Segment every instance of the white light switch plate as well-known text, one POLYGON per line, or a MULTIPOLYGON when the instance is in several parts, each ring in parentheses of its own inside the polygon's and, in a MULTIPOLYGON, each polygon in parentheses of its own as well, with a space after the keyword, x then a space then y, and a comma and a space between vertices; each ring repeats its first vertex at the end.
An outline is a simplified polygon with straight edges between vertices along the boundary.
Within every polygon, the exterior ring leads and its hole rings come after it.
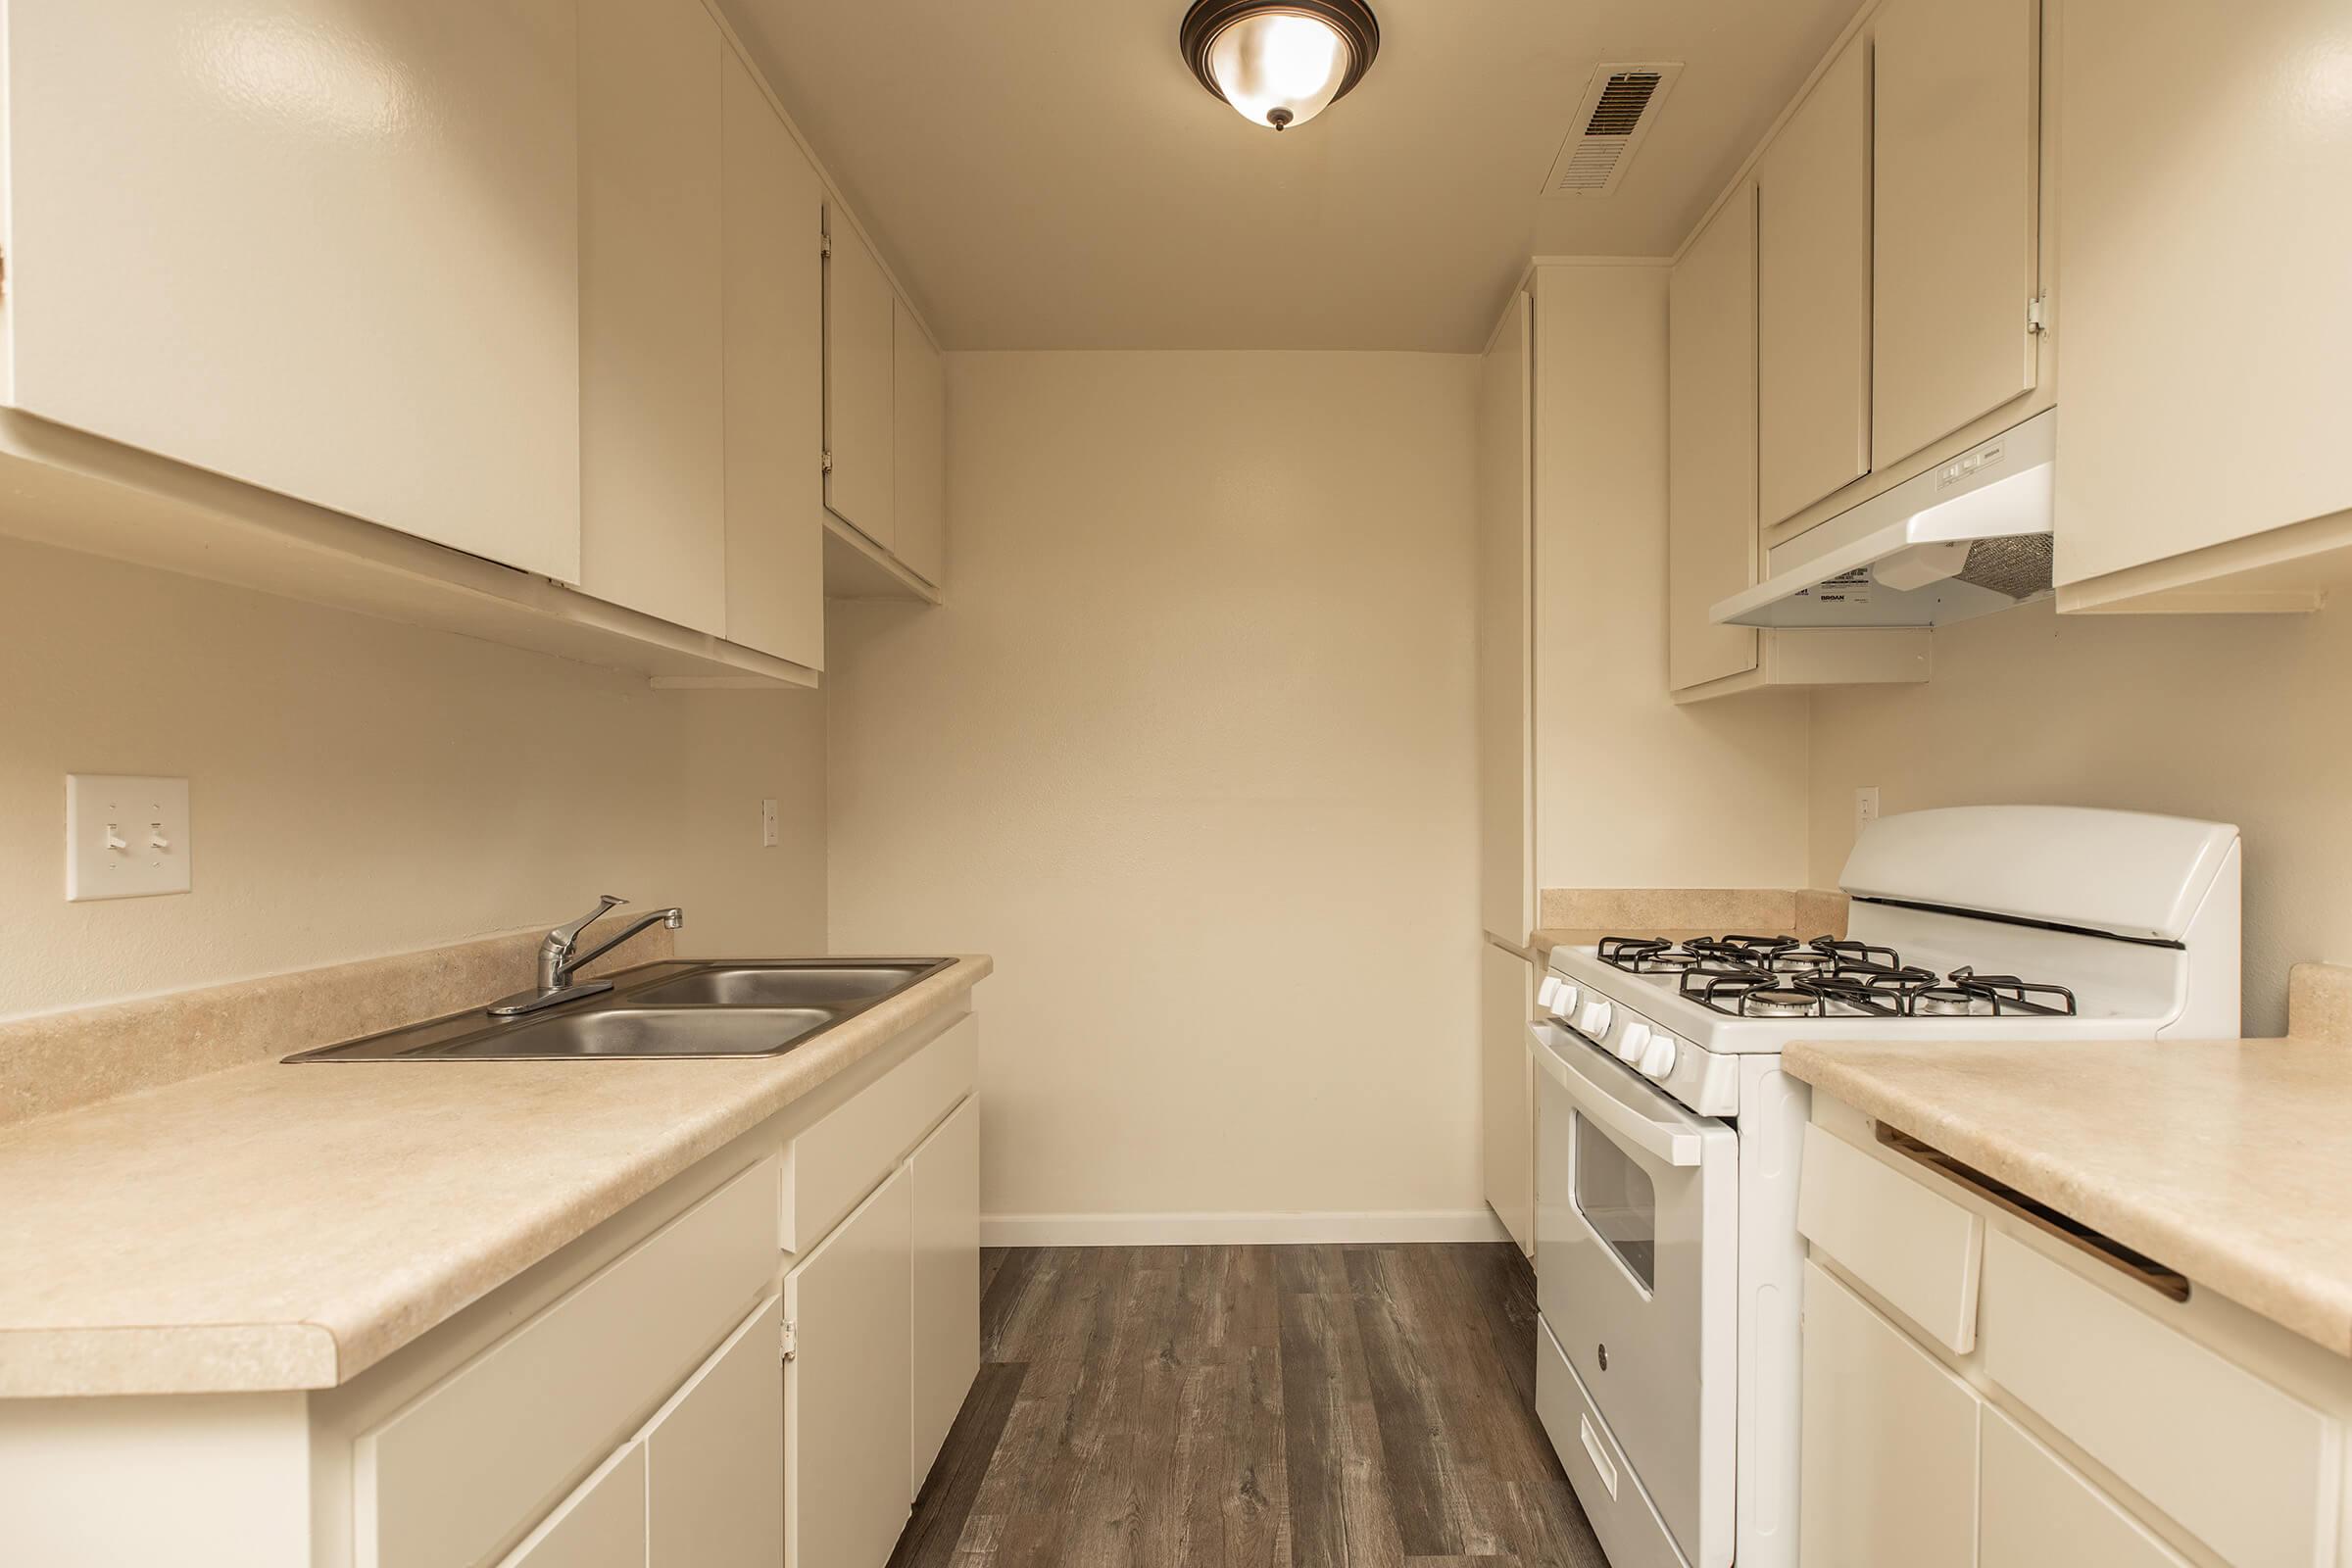
POLYGON ((1855 793, 1855 827, 1857 834, 1880 816, 1880 791, 1878 786, 1858 787, 1855 793))
POLYGON ((779 841, 778 801, 772 797, 761 801, 761 847, 776 847, 779 841))
POLYGON ((183 778, 69 774, 67 782, 67 899, 74 902, 183 893, 191 890, 189 782, 183 778))

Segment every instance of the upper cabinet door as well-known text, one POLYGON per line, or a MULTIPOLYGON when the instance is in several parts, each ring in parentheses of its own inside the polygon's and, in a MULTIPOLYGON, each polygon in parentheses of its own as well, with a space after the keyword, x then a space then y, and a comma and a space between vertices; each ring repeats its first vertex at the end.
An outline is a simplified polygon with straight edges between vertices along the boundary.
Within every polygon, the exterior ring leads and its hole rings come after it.
POLYGON ((567 579, 576 574, 579 493, 576 125, 573 8, 564 0, 233 0, 183 10, 144 0, 54 0, 6 7, 7 203, 6 401, 33 415, 524 569, 567 579))
MULTIPOLYGON (((2352 409, 2352 288, 2345 283, 2352 248, 2352 109, 2342 63, 2352 59, 2352 9, 2338 0, 2280 0, 2258 6, 2166 6, 2160 26, 2132 0, 2067 0, 2063 16, 2054 220, 2058 235, 2065 462, 2057 466, 2056 575, 2061 585, 2352 510, 2352 465, 2344 457, 2352 409)), ((2329 540, 2268 541, 2262 552, 2281 559, 2329 540)), ((2262 564, 2244 556, 2214 564, 2216 570, 2262 564)), ((2313 589, 2328 580, 2313 570, 2300 581, 2313 589)))
POLYGON ((818 669, 823 658, 822 294, 822 187, 814 171, 746 66, 729 49, 722 71, 722 296, 724 390, 725 635, 734 642, 818 669))
POLYGON ((2034 387, 2036 357, 2027 316, 2038 275, 2037 0, 1896 0, 1879 13, 1875 25, 1874 191, 1873 466, 1886 468, 2034 387))
POLYGON ((721 275, 721 36, 700 0, 581 0, 579 7, 581 249, 580 437, 582 444, 582 588, 599 598, 706 632, 724 634, 726 613, 721 275))
POLYGON ((941 357, 907 308, 894 296, 895 423, 895 552, 903 564, 936 587, 944 581, 945 534, 944 502, 945 415, 944 369, 941 357))
POLYGON ((1758 511, 1764 525, 1780 522, 1869 471, 1871 396, 1870 66, 1867 42, 1856 38, 1828 69, 1757 164, 1757 271, 1758 511))
POLYGON ((1756 668, 1760 638, 1754 628, 1714 624, 1707 616, 1712 605, 1756 581, 1757 528, 1756 199, 1753 184, 1742 184, 1714 216, 1678 261, 1670 281, 1669 439, 1669 685, 1676 691, 1756 668))
POLYGON ((894 500, 894 293, 878 262, 843 214, 828 212, 825 301, 826 439, 829 464, 826 474, 826 505, 835 514, 886 550, 895 548, 894 500))
POLYGON ((1480 906, 1484 929, 1514 943, 1525 941, 1536 915, 1532 851, 1531 690, 1533 654, 1532 306, 1526 290, 1515 292, 1482 359, 1479 402, 1477 702, 1480 806, 1480 906))

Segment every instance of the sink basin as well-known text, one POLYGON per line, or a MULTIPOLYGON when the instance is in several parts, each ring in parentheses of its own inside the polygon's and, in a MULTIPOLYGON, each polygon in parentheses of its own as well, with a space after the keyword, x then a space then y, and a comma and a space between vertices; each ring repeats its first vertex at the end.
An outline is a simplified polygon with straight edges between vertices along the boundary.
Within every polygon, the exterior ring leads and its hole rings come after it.
POLYGON ((516 1018, 496 1019, 477 1009, 287 1056, 286 1062, 346 1061, 740 1057, 777 1054, 807 1041, 951 964, 951 959, 813 959, 769 962, 667 960, 612 976, 612 990, 516 1018))
POLYGON ((935 966, 927 962, 854 962, 719 966, 628 992, 628 1004, 732 1006, 833 1006, 875 1000, 904 988, 935 966))

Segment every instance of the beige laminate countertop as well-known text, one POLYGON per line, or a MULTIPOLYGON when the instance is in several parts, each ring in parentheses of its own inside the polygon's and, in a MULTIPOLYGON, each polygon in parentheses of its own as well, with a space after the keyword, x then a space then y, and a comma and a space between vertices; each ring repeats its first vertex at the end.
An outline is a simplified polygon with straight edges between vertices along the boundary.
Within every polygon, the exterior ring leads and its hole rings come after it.
POLYGON ((2211 1042, 1794 1044, 1782 1054, 1784 1069, 1819 1090, 2104 1234, 2338 1354, 2352 1355, 2352 1047, 2326 1037, 2211 1042))
POLYGON ((346 1382, 917 1023, 950 1007, 994 967, 987 956, 970 956, 783 1055, 758 1059, 401 1062, 242 1066, 0 1130, 0 1397, 325 1389, 346 1382))

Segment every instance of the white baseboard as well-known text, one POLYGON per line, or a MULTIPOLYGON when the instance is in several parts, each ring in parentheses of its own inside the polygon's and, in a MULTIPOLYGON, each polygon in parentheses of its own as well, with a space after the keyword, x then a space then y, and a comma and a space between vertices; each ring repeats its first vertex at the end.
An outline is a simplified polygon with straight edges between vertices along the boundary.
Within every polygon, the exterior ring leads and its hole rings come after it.
POLYGON ((1509 1237, 1490 1208, 1453 1211, 1208 1212, 1021 1214, 983 1215, 980 1240, 985 1248, 1384 1243, 1500 1242, 1509 1237))

